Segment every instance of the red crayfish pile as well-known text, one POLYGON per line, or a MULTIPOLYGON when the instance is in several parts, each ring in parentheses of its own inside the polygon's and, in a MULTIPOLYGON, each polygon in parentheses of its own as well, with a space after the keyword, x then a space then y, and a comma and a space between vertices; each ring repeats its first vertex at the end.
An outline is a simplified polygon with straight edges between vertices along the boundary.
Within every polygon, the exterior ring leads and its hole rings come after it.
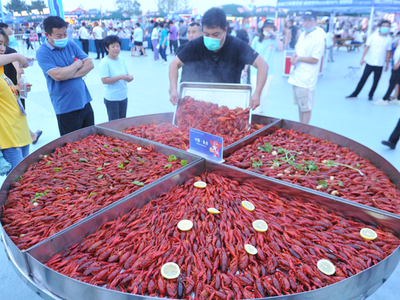
POLYGON ((374 241, 362 239, 359 232, 366 224, 350 220, 325 210, 317 205, 283 197, 269 191, 259 189, 247 183, 243 184, 218 175, 207 173, 191 179, 167 193, 162 194, 141 208, 136 208, 116 220, 108 222, 81 242, 54 256, 45 265, 72 278, 88 283, 123 292, 150 296, 192 299, 248 299, 291 294, 317 289, 352 276, 376 264, 392 253, 400 243, 399 239, 384 228, 374 228, 378 236, 374 241), (180 275, 175 279, 165 279, 160 273, 161 267, 168 262, 178 263, 180 275), (332 262, 336 269, 332 276, 325 275, 317 267, 317 263, 322 258, 332 262), (258 232, 253 229, 252 222, 258 219, 264 220, 268 225, 267 232, 258 232), (176 226, 183 218, 192 221, 194 226, 188 231, 180 231, 176 226), (245 252, 244 244, 252 244, 259 251, 255 256, 245 252), (250 201, 256 208, 252 211, 246 210, 240 203, 244 200, 250 201), (199 179, 207 183, 206 189, 195 188, 193 184, 199 179), (212 214, 207 211, 211 207, 219 210, 221 214, 212 214))
POLYGON ((252 143, 238 150, 224 160, 227 164, 288 182, 324 192, 362 204, 391 212, 400 215, 400 192, 385 174, 364 158, 344 147, 340 147, 331 142, 292 130, 279 129, 272 134, 259 138, 252 143))
POLYGON ((262 128, 262 124, 249 124, 249 109, 242 110, 242 108, 230 109, 224 105, 220 107, 216 104, 208 102, 195 100, 188 96, 180 99, 176 117, 177 128, 170 123, 153 124, 147 125, 131 126, 122 132, 141 137, 184 150, 189 149, 189 131, 191 127, 218 136, 223 137, 225 147, 262 128))
POLYGON ((30 247, 114 202, 148 184, 186 164, 184 160, 180 161, 173 155, 169 157, 156 152, 150 147, 145 147, 115 138, 92 135, 84 139, 56 149, 51 155, 44 156, 41 161, 31 165, 18 182, 14 182, 11 186, 6 204, 4 205, 2 222, 6 232, 19 249, 26 249, 30 247))

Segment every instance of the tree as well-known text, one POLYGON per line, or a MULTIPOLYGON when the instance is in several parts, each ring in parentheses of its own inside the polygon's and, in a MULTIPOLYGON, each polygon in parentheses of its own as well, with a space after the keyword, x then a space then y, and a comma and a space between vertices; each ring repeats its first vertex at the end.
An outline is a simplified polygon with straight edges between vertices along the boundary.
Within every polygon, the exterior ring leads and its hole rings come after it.
POLYGON ((26 4, 25 0, 10 0, 4 7, 7 11, 8 12, 12 14, 15 12, 27 11, 29 10, 29 6, 26 4))
POLYGON ((128 14, 130 16, 134 14, 134 2, 133 4, 132 0, 116 0, 116 2, 117 10, 124 13, 128 14))
POLYGON ((159 11, 168 12, 166 13, 173 12, 179 9, 179 0, 158 0, 157 4, 158 6, 159 11))
POLYGON ((192 8, 190 4, 190 0, 181 0, 180 3, 181 1, 180 5, 180 9, 185 13, 191 13, 192 8))
POLYGON ((43 0, 32 0, 31 3, 30 7, 29 5, 29 10, 37 9, 39 12, 43 10, 43 8, 47 8, 47 6, 43 0))
POLYGON ((137 16, 142 15, 142 10, 140 8, 141 4, 136 0, 133 3, 133 10, 134 10, 133 14, 137 16))

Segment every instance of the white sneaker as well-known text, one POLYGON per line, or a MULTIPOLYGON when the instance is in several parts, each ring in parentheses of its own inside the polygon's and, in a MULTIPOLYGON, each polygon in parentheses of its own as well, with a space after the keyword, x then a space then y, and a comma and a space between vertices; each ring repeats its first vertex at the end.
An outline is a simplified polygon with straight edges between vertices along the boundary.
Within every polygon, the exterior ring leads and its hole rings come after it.
POLYGON ((400 100, 394 99, 388 102, 391 104, 398 105, 400 105, 400 100))
POLYGON ((164 65, 168 64, 164 61, 163 65, 164 65))
POLYGON ((373 102, 374 105, 381 106, 387 106, 389 101, 386 101, 382 99, 379 100, 375 102, 373 102))

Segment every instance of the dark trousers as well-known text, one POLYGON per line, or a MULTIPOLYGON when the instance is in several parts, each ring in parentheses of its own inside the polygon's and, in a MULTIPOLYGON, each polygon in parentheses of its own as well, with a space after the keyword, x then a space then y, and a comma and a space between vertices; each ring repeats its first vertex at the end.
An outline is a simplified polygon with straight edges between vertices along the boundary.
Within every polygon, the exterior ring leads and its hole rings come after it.
POLYGON ((89 53, 89 40, 85 39, 81 39, 82 47, 84 52, 88 55, 89 53))
POLYGON ((104 102, 107 109, 107 112, 109 120, 110 121, 123 118, 126 118, 127 106, 127 97, 125 100, 117 101, 110 101, 104 98, 104 102))
POLYGON ((60 133, 61 137, 62 136, 71 132, 87 127, 94 125, 94 114, 90 103, 87 103, 83 109, 78 110, 63 114, 56 114, 60 133))
MULTIPOLYGON (((391 77, 389 82, 389 86, 387 91, 383 98, 383 100, 389 100, 390 96, 396 85, 400 83, 400 68, 396 70, 392 69, 391 77)), ((400 92, 397 98, 399 101, 400 99, 400 92)))
POLYGON ((373 84, 369 93, 369 97, 373 97, 373 95, 376 89, 382 73, 383 67, 375 66, 373 66, 366 64, 363 74, 358 84, 356 90, 350 95, 356 97, 360 92, 365 84, 368 78, 372 72, 374 73, 373 84))
POLYGON ((185 44, 188 43, 188 39, 179 39, 179 44, 180 46, 185 44))
POLYGON ((97 58, 100 58, 100 52, 101 52, 103 59, 104 57, 105 49, 103 39, 100 40, 98 39, 95 40, 95 45, 97 54, 97 58))
POLYGON ((389 141, 395 144, 396 145, 399 140, 400 136, 400 118, 396 126, 389 139, 389 141))
POLYGON ((29 48, 32 48, 32 51, 34 49, 31 42, 29 38, 28 38, 25 40, 27 44, 27 50, 29 50, 29 48))
POLYGON ((166 63, 167 61, 166 50, 166 46, 163 48, 160 44, 160 48, 159 51, 162 58, 163 59, 164 59, 166 63))
POLYGON ((41 43, 41 38, 42 34, 40 33, 36 34, 38 35, 38 41, 40 45, 41 43))
POLYGON ((177 40, 170 40, 170 53, 173 54, 171 53, 176 53, 177 47, 178 47, 178 43, 177 40), (171 49, 174 48, 174 51, 171 49))

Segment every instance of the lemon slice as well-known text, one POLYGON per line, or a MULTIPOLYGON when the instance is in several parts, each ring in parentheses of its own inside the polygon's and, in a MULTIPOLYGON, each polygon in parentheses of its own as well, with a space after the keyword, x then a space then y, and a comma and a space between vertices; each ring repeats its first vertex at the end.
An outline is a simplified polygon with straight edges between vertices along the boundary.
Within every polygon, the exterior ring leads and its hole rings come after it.
POLYGON ((253 246, 250 244, 245 244, 244 246, 245 250, 248 254, 255 255, 258 253, 257 249, 253 246))
POLYGON ((220 211, 215 208, 208 208, 207 211, 212 214, 220 214, 220 211))
POLYGON ((268 224, 263 220, 255 220, 252 224, 254 229, 259 232, 266 232, 268 228, 268 224))
POLYGON ((360 231, 360 233, 361 237, 368 240, 372 240, 376 239, 378 235, 377 234, 374 230, 367 228, 362 228, 360 231))
POLYGON ((188 220, 181 220, 177 225, 178 228, 182 231, 188 231, 188 230, 192 229, 193 225, 192 221, 188 220))
POLYGON ((180 274, 180 270, 179 266, 176 263, 170 262, 166 263, 161 267, 161 274, 164 278, 169 279, 176 279, 180 274))
POLYGON ((251 202, 245 200, 241 202, 241 204, 246 210, 250 211, 254 211, 255 207, 251 202))
POLYGON ((317 262, 317 268, 323 273, 327 275, 333 275, 335 272, 335 267, 329 260, 325 259, 322 259, 317 262))
POLYGON ((202 181, 198 181, 194 183, 194 186, 198 188, 204 188, 208 185, 204 182, 202 181))

